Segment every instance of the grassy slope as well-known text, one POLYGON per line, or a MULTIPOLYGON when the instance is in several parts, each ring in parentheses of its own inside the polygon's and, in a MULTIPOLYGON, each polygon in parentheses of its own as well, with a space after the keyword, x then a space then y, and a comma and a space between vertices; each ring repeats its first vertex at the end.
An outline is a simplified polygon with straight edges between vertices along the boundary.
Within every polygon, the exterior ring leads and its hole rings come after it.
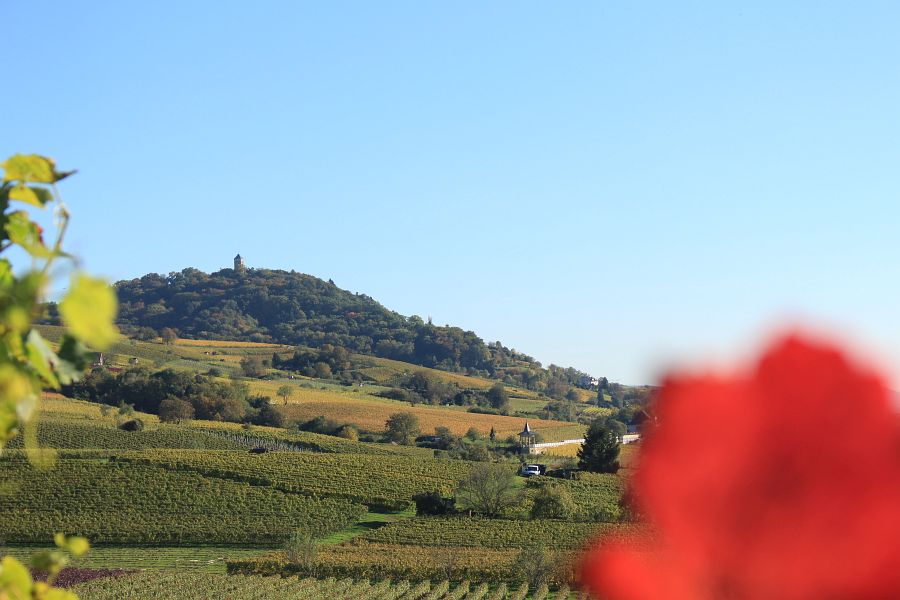
MULTIPOLYGON (((392 360, 354 354, 354 360, 362 365, 362 371, 375 379, 375 383, 350 387, 299 376, 273 380, 246 379, 252 393, 269 395, 278 406, 282 402, 276 395, 277 388, 286 383, 295 389, 283 411, 290 420, 305 421, 321 415, 341 423, 353 423, 365 430, 378 432, 383 430, 385 422, 391 414, 403 411, 413 412, 419 418, 421 431, 428 433, 438 426, 446 426, 459 436, 473 427, 486 436, 493 427, 501 438, 519 433, 527 418, 533 430, 540 432, 547 442, 580 437, 584 431, 582 426, 566 422, 530 418, 469 413, 462 407, 411 406, 406 403, 385 399, 374 395, 388 388, 382 385, 402 375, 418 371, 425 371, 441 380, 465 388, 486 389, 497 382, 490 380, 437 370, 392 360)), ((126 369, 135 358, 139 366, 206 372, 215 367, 228 376, 238 375, 240 360, 249 355, 270 358, 273 352, 290 353, 294 348, 281 345, 228 341, 180 340, 172 345, 123 339, 108 354, 108 365, 126 369)), ((537 412, 546 404, 534 391, 509 387, 511 412, 537 412)), ((58 339, 60 327, 42 326, 40 331, 51 341, 58 339)))

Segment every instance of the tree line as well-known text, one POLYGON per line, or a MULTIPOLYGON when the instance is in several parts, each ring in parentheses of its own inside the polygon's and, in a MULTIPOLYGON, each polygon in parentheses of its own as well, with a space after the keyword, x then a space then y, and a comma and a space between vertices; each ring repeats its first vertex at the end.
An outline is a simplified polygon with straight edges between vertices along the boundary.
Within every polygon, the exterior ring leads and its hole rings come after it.
POLYGON ((140 367, 114 374, 105 369, 94 369, 81 380, 64 387, 63 392, 67 396, 113 406, 129 406, 139 411, 159 415, 161 420, 173 422, 195 419, 251 423, 260 425, 283 426, 283 417, 271 404, 270 397, 250 394, 248 384, 238 381, 223 382, 209 376, 167 369, 155 372, 140 367))

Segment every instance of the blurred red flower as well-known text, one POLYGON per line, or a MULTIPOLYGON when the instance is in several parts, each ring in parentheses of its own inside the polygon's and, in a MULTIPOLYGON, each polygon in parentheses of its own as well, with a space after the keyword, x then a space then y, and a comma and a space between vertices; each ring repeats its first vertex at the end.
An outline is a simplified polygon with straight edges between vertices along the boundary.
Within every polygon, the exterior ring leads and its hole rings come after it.
POLYGON ((750 373, 729 378, 713 376, 674 377, 664 383, 657 400, 655 426, 647 433, 632 488, 652 532, 640 547, 624 542, 606 544, 587 553, 582 568, 582 582, 597 596, 614 600, 879 600, 900 598, 900 425, 888 390, 878 375, 849 361, 840 351, 792 336, 774 345, 750 373))

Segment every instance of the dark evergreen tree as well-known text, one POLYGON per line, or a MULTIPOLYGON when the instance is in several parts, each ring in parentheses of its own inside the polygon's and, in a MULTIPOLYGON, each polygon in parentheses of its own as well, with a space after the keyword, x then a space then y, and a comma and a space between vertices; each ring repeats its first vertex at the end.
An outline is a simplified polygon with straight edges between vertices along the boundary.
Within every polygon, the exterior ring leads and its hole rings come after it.
POLYGON ((579 466, 583 470, 601 473, 616 473, 619 468, 618 458, 620 447, 620 443, 615 431, 607 425, 605 419, 597 419, 590 424, 584 443, 578 452, 579 466))

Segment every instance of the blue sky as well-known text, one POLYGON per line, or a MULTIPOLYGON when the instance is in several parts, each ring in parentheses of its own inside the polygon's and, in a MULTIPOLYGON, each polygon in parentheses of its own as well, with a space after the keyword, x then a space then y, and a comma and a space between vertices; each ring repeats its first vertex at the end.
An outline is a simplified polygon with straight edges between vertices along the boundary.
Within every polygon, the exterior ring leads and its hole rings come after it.
POLYGON ((840 334, 872 352, 892 376, 900 356, 898 206, 900 154, 900 39, 896 34, 900 5, 888 2, 621 3, 467 2, 90 2, 6 2, 2 8, 6 51, 0 154, 37 151, 81 172, 62 186, 74 217, 68 244, 90 270, 114 280, 195 267, 209 272, 228 265, 238 251, 250 266, 295 269, 371 295, 392 309, 471 329, 549 362, 571 366, 628 383, 650 382, 671 365, 737 356, 789 321, 840 334))

